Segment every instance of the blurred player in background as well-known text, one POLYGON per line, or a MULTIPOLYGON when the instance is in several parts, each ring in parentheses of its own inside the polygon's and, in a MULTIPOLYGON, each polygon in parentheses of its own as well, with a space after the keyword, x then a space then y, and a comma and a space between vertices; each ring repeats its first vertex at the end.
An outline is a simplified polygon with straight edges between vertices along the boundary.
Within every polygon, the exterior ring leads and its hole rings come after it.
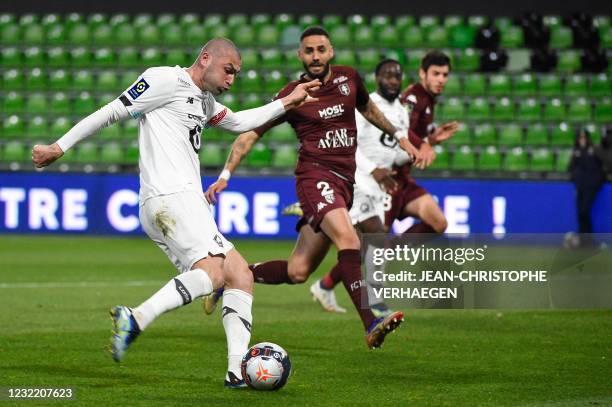
MULTIPOLYGON (((315 79, 321 80, 322 86, 313 95, 319 101, 287 113, 275 121, 250 132, 240 135, 235 141, 224 170, 219 179, 208 188, 206 194, 211 203, 216 201, 215 194, 227 188, 229 176, 253 145, 268 129, 285 121, 289 122, 296 132, 300 141, 299 157, 296 169, 296 190, 304 215, 298 223, 299 236, 295 247, 288 260, 276 260, 252 265, 255 281, 266 284, 303 283, 320 264, 332 243, 338 248, 338 263, 334 267, 348 292, 365 328, 367 347, 376 348, 382 344, 387 333, 395 329, 403 319, 403 314, 399 311, 384 318, 376 318, 370 309, 362 307, 362 298, 367 298, 361 272, 360 240, 352 225, 348 210, 352 203, 355 168, 356 132, 355 109, 384 133, 389 134, 399 145, 420 162, 419 152, 409 143, 406 131, 401 131, 391 124, 371 100, 358 73, 353 68, 342 66, 329 66, 334 54, 327 31, 319 27, 312 27, 305 30, 301 36, 298 55, 306 71, 299 80, 292 82, 280 91, 277 97, 283 97, 301 83, 315 79)), ((215 297, 211 296, 210 302, 214 303, 215 297)))
POLYGON ((202 128, 216 126, 235 132, 247 131, 282 115, 288 110, 308 101, 308 89, 315 89, 321 82, 315 81, 300 84, 284 97, 263 107, 235 113, 215 101, 214 96, 230 89, 240 68, 241 60, 238 50, 231 41, 219 38, 205 44, 193 65, 186 69, 179 67, 155 67, 146 70, 138 80, 119 97, 81 121, 54 144, 33 146, 32 159, 38 168, 52 163, 78 142, 107 126, 130 117, 139 120, 140 218, 144 231, 166 254, 180 273, 152 296, 136 308, 117 306, 112 309, 113 330, 111 348, 114 361, 121 361, 129 345, 161 314, 185 305, 227 283, 223 298, 223 323, 228 343, 228 370, 225 380, 226 387, 246 387, 240 368, 241 358, 248 349, 251 327, 252 275, 244 259, 218 231, 210 206, 204 198, 201 182, 199 155, 202 128))

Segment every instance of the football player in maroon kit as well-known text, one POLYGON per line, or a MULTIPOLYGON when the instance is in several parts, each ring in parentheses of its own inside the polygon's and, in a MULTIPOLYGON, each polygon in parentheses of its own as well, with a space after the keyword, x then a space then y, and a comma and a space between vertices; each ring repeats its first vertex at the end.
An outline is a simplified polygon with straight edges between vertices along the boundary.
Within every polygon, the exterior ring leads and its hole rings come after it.
POLYGON ((362 307, 362 298, 367 298, 361 270, 360 240, 351 223, 348 211, 352 204, 355 168, 356 136, 355 109, 382 131, 395 137, 402 148, 420 165, 420 154, 408 139, 408 134, 397 130, 385 117, 371 100, 360 76, 353 68, 342 66, 329 66, 334 54, 328 33, 320 27, 310 27, 301 34, 298 56, 304 65, 305 72, 299 80, 290 83, 278 93, 277 97, 282 97, 302 82, 319 79, 323 84, 310 95, 318 100, 288 113, 280 118, 251 132, 241 134, 234 143, 225 166, 218 180, 207 189, 206 196, 209 201, 216 202, 215 194, 227 188, 229 177, 257 140, 270 128, 287 120, 294 129, 300 142, 298 162, 296 168, 296 192, 304 213, 297 226, 299 234, 295 247, 288 260, 275 260, 251 265, 255 281, 264 284, 303 283, 322 261, 333 242, 338 250, 338 262, 335 267, 364 325, 366 343, 369 348, 376 348, 381 346, 387 334, 397 328, 403 320, 403 313, 395 312, 384 318, 376 318, 370 309, 362 307))

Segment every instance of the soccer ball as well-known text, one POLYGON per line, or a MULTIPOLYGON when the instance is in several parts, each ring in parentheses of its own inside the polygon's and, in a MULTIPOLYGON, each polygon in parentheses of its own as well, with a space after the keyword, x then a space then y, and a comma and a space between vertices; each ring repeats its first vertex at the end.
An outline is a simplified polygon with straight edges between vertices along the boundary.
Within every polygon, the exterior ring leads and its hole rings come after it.
POLYGON ((287 353, 281 346, 268 342, 262 342, 251 347, 243 357, 241 367, 243 377, 248 385, 254 389, 259 390, 277 390, 283 387, 286 383, 291 371, 291 363, 287 353))

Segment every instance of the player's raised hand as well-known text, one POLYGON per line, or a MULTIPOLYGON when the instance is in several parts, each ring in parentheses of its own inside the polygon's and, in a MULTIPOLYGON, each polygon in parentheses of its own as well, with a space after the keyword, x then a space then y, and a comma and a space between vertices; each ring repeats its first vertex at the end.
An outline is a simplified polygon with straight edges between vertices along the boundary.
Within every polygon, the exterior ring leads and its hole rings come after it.
POLYGON ((403 138, 399 140, 400 147, 412 158, 412 162, 414 166, 419 166, 422 160, 421 154, 419 150, 411 143, 408 138, 403 138))
POLYGON ((450 138, 456 133, 459 128, 459 122, 455 121, 451 121, 453 122, 446 123, 440 126, 436 129, 432 135, 434 137, 429 137, 431 144, 437 144, 450 138))
POLYGON ((35 166, 38 168, 46 167, 61 157, 64 153, 61 149, 57 143, 50 145, 34 145, 32 152, 32 160, 35 166))
POLYGON ((377 182, 383 189, 387 193, 391 194, 395 192, 398 186, 397 182, 391 177, 396 173, 390 169, 382 168, 376 168, 371 173, 373 177, 377 182))
POLYGON ((220 177, 218 180, 209 186, 205 193, 205 196, 208 202, 212 204, 217 204, 217 195, 228 187, 228 181, 220 177))
POLYGON ((319 89, 322 83, 317 79, 307 82, 298 84, 290 94, 281 99, 286 109, 287 110, 298 107, 304 104, 318 101, 318 98, 314 98, 310 96, 310 92, 313 92, 319 89))
POLYGON ((423 143, 418 151, 420 151, 422 160, 417 166, 420 169, 424 169, 428 167, 436 158, 436 154, 431 145, 427 143, 423 143))

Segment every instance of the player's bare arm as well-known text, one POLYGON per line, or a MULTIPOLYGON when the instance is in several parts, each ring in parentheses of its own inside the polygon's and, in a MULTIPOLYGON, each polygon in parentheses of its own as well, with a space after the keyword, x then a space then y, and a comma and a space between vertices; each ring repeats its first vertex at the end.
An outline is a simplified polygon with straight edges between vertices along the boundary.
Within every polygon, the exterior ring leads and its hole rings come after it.
POLYGON ((255 131, 249 131, 238 136, 232 145, 232 147, 227 159, 223 170, 217 181, 210 185, 206 191, 205 196, 208 201, 213 204, 216 204, 217 200, 216 195, 227 188, 229 177, 235 170, 243 159, 250 151, 260 137, 255 131))

